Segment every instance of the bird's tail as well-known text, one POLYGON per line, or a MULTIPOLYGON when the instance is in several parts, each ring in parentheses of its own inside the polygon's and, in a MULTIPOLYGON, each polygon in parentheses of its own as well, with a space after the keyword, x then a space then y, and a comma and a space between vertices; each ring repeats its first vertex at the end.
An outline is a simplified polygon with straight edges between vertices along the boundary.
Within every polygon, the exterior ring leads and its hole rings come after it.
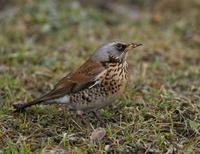
POLYGON ((24 110, 28 107, 32 106, 33 105, 42 104, 48 101, 50 98, 45 97, 48 96, 49 93, 48 93, 44 95, 31 101, 26 103, 21 103, 23 102, 13 104, 13 108, 15 109, 15 112, 19 112, 24 110))
POLYGON ((35 100, 25 103, 20 103, 22 102, 13 104, 13 106, 15 110, 15 112, 19 112, 25 110, 25 108, 30 107, 30 106, 42 103, 44 101, 41 99, 35 99, 35 100))
POLYGON ((13 106, 16 112, 21 111, 25 110, 24 109, 33 105, 40 104, 53 104, 53 103, 57 104, 57 103, 61 104, 65 104, 69 102, 69 100, 70 100, 68 95, 66 95, 66 93, 65 89, 61 88, 63 89, 55 89, 57 88, 54 89, 46 94, 30 102, 26 103, 19 103, 13 104, 13 106))
POLYGON ((26 103, 19 103, 13 104, 13 106, 15 110, 15 112, 19 112, 25 110, 25 108, 29 107, 33 105, 41 104, 45 105, 50 104, 66 104, 70 102, 70 99, 68 95, 61 96, 57 97, 53 96, 50 95, 49 97, 49 93, 45 95, 30 102, 26 103))

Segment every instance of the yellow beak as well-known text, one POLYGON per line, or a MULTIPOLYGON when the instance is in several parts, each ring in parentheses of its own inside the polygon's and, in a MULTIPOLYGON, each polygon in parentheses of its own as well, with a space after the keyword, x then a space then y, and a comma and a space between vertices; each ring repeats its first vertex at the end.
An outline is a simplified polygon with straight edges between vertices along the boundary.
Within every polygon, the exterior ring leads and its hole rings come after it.
POLYGON ((141 43, 129 43, 127 46, 127 50, 131 50, 129 49, 135 48, 142 45, 141 43))

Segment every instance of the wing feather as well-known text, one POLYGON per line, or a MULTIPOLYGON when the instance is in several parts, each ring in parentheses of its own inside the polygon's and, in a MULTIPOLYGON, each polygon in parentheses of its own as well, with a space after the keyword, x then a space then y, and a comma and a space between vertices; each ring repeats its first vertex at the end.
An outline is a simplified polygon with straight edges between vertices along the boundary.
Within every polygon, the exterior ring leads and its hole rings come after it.
POLYGON ((40 98, 39 97, 39 101, 44 101, 61 97, 68 94, 77 92, 83 90, 92 86, 96 83, 97 78, 105 69, 105 67, 100 63, 98 63, 91 59, 89 59, 80 67, 74 72, 69 74, 59 81, 55 86, 55 88, 45 95, 40 98))

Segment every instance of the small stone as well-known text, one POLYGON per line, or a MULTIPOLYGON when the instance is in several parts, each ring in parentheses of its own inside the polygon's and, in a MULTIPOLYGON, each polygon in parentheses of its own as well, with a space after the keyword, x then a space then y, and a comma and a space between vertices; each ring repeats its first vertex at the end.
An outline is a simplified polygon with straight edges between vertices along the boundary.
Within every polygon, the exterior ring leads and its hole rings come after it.
POLYGON ((90 137, 90 140, 93 142, 98 142, 102 140, 105 136, 106 134, 106 130, 104 128, 98 127, 100 128, 95 129, 92 133, 90 137))
POLYGON ((111 146, 108 144, 106 145, 105 145, 104 149, 106 152, 110 152, 110 150, 111 146))

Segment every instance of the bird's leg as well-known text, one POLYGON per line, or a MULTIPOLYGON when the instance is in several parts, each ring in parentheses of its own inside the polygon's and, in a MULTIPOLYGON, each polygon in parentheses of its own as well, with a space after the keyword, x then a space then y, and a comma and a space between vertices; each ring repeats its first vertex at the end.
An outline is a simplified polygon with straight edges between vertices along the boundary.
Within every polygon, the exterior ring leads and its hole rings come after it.
POLYGON ((97 110, 94 110, 90 111, 97 119, 100 123, 104 125, 105 124, 102 118, 97 110))

